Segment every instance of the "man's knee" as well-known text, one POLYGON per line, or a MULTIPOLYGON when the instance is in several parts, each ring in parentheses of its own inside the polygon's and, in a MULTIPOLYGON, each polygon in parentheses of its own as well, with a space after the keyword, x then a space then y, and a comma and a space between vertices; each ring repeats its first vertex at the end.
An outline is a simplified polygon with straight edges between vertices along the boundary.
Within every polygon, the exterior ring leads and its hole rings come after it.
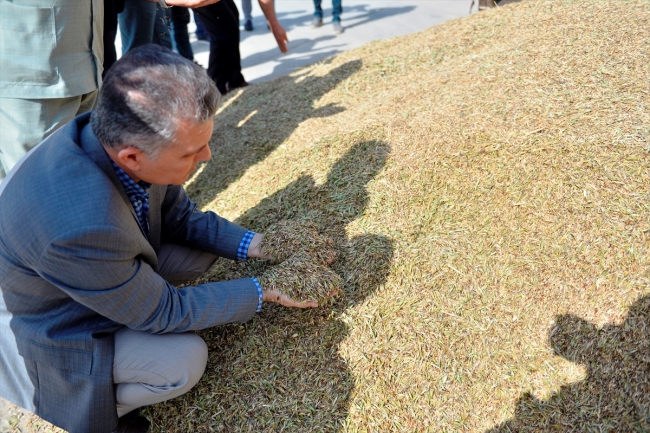
MULTIPOLYGON (((185 354, 192 354, 188 356, 189 360, 186 365, 186 374, 187 380, 185 385, 183 386, 184 392, 186 392, 197 384, 201 378, 206 368, 208 356, 208 349, 204 340, 196 334, 187 334, 186 345, 182 349, 186 350, 185 354)), ((180 350, 179 353, 183 353, 180 350)))

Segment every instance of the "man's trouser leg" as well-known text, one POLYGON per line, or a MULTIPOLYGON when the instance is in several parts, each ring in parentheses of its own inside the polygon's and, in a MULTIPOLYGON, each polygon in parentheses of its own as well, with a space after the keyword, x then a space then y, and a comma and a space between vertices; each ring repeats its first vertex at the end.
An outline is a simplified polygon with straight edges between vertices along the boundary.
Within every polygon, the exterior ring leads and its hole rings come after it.
POLYGON ((190 22, 190 12, 188 8, 178 7, 171 8, 172 29, 173 41, 177 51, 182 56, 190 60, 194 61, 194 53, 190 41, 187 27, 190 22))
POLYGON ((210 53, 207 73, 215 82, 217 87, 221 94, 227 93, 228 88, 237 88, 245 81, 241 71, 241 61, 239 47, 240 38, 239 27, 239 15, 238 10, 233 0, 220 0, 219 2, 195 9, 201 23, 210 36, 210 53))
POLYGON ((171 50, 172 48, 172 38, 170 29, 171 25, 171 8, 164 9, 159 6, 157 6, 156 16, 154 25, 154 29, 152 39, 152 43, 165 47, 171 50))
POLYGON ((121 35, 122 49, 122 55, 136 47, 152 43, 156 14, 157 2, 137 0, 125 0, 123 11, 118 15, 119 29, 121 35))
POLYGON ((250 0, 241 0, 242 7, 242 11, 244 15, 244 19, 247 20, 252 20, 252 1, 250 0))
POLYGON ((341 20, 340 16, 342 13, 342 0, 332 0, 333 13, 332 14, 332 22, 336 22, 341 20))
POLYGON ((320 0, 313 0, 314 6, 314 17, 317 18, 323 18, 323 13, 321 3, 323 2, 320 0))
MULTIPOLYGON (((2 171, 6 175, 13 166, 31 149, 56 130, 78 115, 93 109, 97 96, 98 91, 96 90, 87 94, 65 98, 41 99, 28 99, 0 98, 0 164, 2 168, 0 172, 0 182, 4 177, 2 171)), ((53 165, 58 162, 52 161, 53 165)))
MULTIPOLYGON (((113 367, 113 373, 116 390, 117 410, 120 417, 142 406, 158 403, 182 395, 188 391, 199 381, 205 369, 208 353, 206 343, 193 332, 174 334, 155 334, 123 328, 115 334, 115 355, 113 367)), ((173 285, 184 283, 201 275, 214 263, 216 256, 176 245, 164 245, 159 256, 160 275, 173 285)))

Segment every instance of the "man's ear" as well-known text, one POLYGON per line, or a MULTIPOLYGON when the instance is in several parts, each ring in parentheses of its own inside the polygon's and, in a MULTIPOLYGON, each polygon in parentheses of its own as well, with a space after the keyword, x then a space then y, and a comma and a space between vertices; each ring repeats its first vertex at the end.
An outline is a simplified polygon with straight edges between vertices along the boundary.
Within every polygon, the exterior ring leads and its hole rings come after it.
POLYGON ((128 146, 123 148, 117 152, 117 157, 121 166, 125 167, 132 172, 136 172, 140 170, 142 161, 146 157, 144 153, 140 150, 132 146, 128 146))

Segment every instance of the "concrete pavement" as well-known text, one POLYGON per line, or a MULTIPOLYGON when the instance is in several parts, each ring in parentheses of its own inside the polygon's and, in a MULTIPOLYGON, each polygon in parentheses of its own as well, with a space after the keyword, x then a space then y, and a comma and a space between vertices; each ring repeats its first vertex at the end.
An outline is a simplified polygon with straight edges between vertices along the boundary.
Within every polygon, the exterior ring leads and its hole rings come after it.
MULTIPOLYGON (((243 15, 241 11, 241 0, 235 0, 240 11, 241 23, 241 38, 240 49, 242 61, 243 74, 248 82, 259 82, 290 73, 300 67, 320 61, 332 55, 358 47, 372 41, 399 36, 419 31, 455 18, 469 15, 472 0, 343 0, 342 24, 346 32, 337 36, 333 32, 331 22, 331 0, 323 0, 324 25, 316 30, 310 27, 313 16, 313 0, 275 0, 276 13, 280 22, 286 30, 289 38, 289 51, 285 56, 280 52, 271 33, 267 28, 265 20, 256 0, 252 0, 254 32, 243 31, 243 15)), ((196 61, 207 67, 209 54, 209 42, 196 40, 194 33, 195 27, 193 21, 189 28, 196 61)), ((476 12, 476 5, 472 12, 476 12)))

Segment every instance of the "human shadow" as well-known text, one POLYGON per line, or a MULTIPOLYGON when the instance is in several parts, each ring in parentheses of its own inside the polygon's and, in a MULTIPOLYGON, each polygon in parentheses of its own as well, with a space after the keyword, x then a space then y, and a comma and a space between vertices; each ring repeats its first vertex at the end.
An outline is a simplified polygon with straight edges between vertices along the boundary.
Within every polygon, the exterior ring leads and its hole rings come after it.
MULTIPOLYGON (((242 61, 242 68, 248 68, 268 62, 272 61, 276 64, 268 75, 273 76, 286 75, 307 64, 312 64, 331 56, 341 51, 345 44, 332 44, 326 47, 315 48, 316 45, 325 41, 336 41, 336 36, 332 35, 328 35, 310 39, 303 38, 291 41, 291 56, 284 56, 281 58, 277 58, 277 47, 265 51, 261 51, 246 57, 242 61)), ((252 81, 256 82, 264 80, 263 76, 252 81)))
POLYGON ((549 340, 554 352, 570 361, 586 365, 587 377, 582 381, 564 386, 546 400, 538 400, 528 392, 520 398, 515 408, 515 417, 488 431, 489 433, 570 431, 589 432, 650 432, 650 296, 644 296, 632 305, 622 325, 608 325, 600 329, 575 315, 560 315, 549 335, 549 340))
POLYGON ((341 112, 343 108, 336 105, 331 105, 315 108, 314 104, 324 95, 361 68, 362 62, 357 59, 336 67, 324 76, 281 77, 276 80, 274 88, 267 86, 251 86, 245 89, 243 95, 217 116, 211 144, 212 152, 212 159, 186 188, 189 195, 202 207, 209 203, 220 192, 237 179, 251 166, 261 161, 281 144, 304 121, 310 118, 326 117, 341 112))
MULTIPOLYGON (((208 344, 210 356, 204 377, 185 398, 185 406, 191 414, 178 412, 186 424, 189 418, 195 431, 270 432, 339 431, 348 415, 348 401, 354 386, 354 378, 346 362, 338 353, 340 344, 348 335, 348 325, 340 319, 345 311, 361 302, 375 291, 388 277, 393 254, 393 242, 382 234, 365 234, 349 237, 345 233, 346 225, 363 214, 368 201, 366 185, 384 165, 390 148, 383 142, 365 141, 356 144, 333 165, 325 184, 317 186, 310 176, 301 177, 245 213, 236 222, 252 229, 262 231, 276 220, 287 219, 309 220, 317 225, 323 234, 332 238, 339 254, 331 267, 343 277, 345 296, 330 306, 304 310, 268 305, 255 318, 244 325, 234 325, 210 329, 200 333, 208 344)), ((204 278, 217 279, 229 273, 232 262, 220 259, 204 278)), ((170 403, 157 413, 167 413, 178 403, 170 403)))

